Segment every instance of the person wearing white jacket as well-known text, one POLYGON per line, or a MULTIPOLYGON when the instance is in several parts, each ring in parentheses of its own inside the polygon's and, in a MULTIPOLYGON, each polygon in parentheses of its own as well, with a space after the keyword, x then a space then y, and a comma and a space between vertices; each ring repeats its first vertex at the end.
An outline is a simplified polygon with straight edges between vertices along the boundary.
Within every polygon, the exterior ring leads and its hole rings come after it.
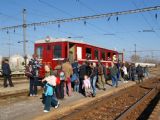
POLYGON ((121 68, 124 74, 124 83, 127 83, 128 81, 128 74, 127 69, 125 65, 123 65, 122 68, 121 68))

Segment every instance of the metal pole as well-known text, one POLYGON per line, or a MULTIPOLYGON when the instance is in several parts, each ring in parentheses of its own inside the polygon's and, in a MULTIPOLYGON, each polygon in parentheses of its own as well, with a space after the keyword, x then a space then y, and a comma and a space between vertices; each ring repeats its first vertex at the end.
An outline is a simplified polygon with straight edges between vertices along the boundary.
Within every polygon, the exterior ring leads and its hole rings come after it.
POLYGON ((134 44, 135 48, 135 62, 137 62, 137 58, 136 51, 137 53, 136 48, 136 44, 134 44))
POLYGON ((27 54, 26 53, 26 26, 27 28, 26 21, 26 9, 23 9, 23 45, 24 59, 24 64, 26 65, 27 54))

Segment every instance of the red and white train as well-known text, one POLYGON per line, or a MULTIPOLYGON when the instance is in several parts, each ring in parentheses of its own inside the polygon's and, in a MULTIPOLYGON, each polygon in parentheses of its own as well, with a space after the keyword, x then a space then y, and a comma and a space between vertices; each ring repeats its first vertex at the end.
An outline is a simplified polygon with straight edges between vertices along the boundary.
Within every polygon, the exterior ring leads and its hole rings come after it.
MULTIPOLYGON (((89 60, 87 61, 98 62, 98 60, 101 60, 101 62, 106 63, 106 62, 110 64, 113 59, 116 60, 113 62, 117 62, 118 60, 121 62, 123 62, 123 53, 118 53, 117 51, 111 50, 104 48, 100 47, 85 43, 85 42, 68 39, 64 38, 60 38, 54 39, 50 37, 46 37, 45 39, 39 40, 35 42, 34 52, 37 54, 38 58, 43 65, 48 64, 52 67, 53 70, 56 65, 57 65, 57 61, 62 61, 66 58, 70 58, 69 59, 72 63, 74 59, 76 59, 78 60, 80 64, 84 61, 89 60), (117 57, 116 58, 116 59, 113 58, 117 57)), ((44 77, 44 73, 45 74, 43 67, 39 72, 40 73, 40 77, 44 77)))

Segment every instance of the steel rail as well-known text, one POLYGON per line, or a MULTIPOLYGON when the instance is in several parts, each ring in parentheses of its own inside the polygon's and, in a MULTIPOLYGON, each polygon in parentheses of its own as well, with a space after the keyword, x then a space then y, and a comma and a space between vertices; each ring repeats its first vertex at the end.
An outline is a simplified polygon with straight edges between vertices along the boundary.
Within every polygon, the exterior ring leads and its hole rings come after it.
POLYGON ((140 105, 145 102, 143 101, 145 100, 149 97, 152 96, 153 99, 156 95, 155 92, 156 94, 157 88, 157 87, 154 88, 152 88, 147 94, 140 98, 140 99, 127 109, 118 116, 117 115, 116 120, 123 120, 133 111, 140 105))

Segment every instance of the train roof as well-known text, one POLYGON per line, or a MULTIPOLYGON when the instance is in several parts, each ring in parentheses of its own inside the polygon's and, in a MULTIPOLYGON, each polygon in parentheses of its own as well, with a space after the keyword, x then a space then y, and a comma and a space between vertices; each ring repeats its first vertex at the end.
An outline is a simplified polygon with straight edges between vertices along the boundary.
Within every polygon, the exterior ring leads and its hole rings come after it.
POLYGON ((68 38, 59 38, 45 37, 47 38, 37 40, 36 42, 35 40, 35 44, 43 43, 47 43, 58 42, 68 42, 75 43, 84 44, 92 46, 97 47, 104 49, 105 49, 113 51, 118 52, 118 51, 113 50, 98 46, 87 43, 82 40, 78 41, 80 40, 75 40, 68 38))

